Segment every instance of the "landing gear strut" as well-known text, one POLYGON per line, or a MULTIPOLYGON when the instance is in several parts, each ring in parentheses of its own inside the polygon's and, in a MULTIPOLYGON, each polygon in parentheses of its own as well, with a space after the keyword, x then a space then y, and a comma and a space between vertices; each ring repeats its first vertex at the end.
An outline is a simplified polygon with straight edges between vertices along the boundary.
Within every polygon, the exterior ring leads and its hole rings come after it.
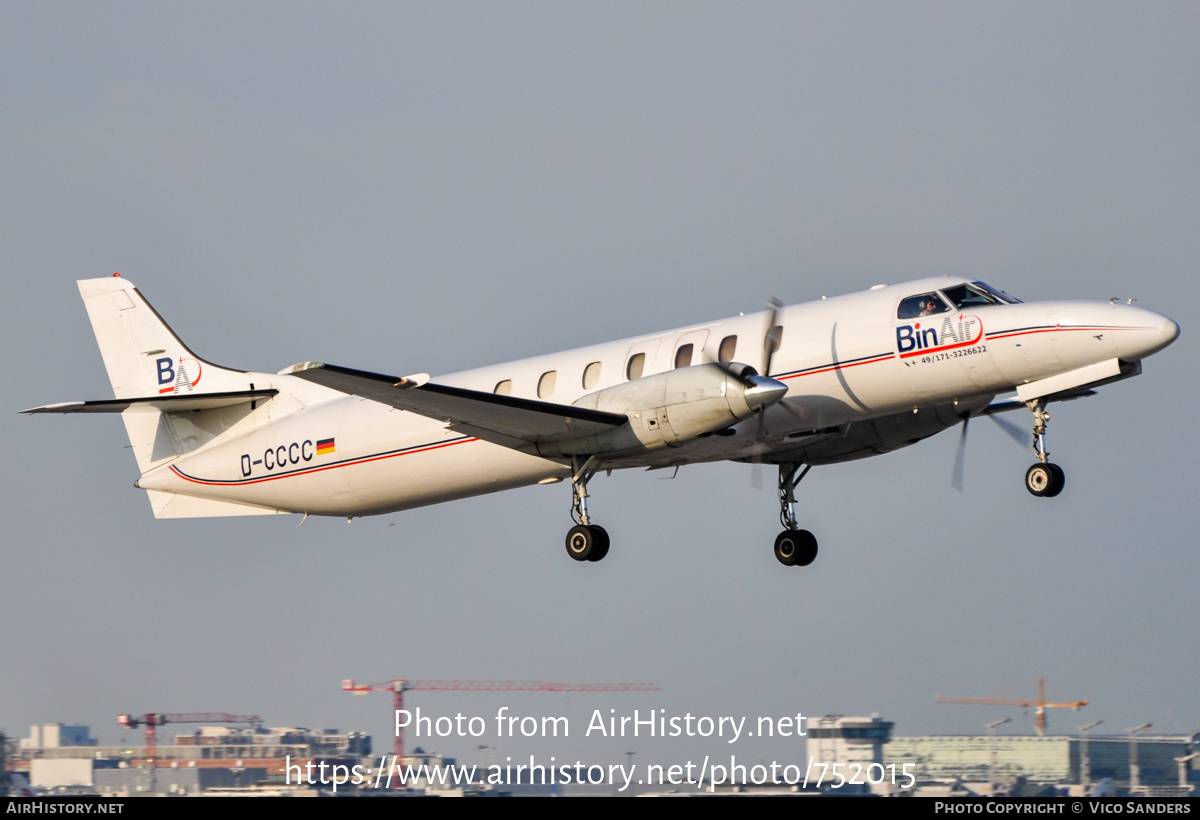
POLYGON ((609 536, 604 528, 590 523, 587 508, 587 484, 600 465, 594 455, 581 464, 578 458, 573 458, 572 495, 572 519, 577 523, 567 534, 566 549, 571 558, 578 561, 600 561, 607 555, 610 544, 609 536))
POLYGON ((1032 448, 1039 461, 1028 469, 1025 478, 1026 489, 1033 495, 1039 497, 1055 497, 1061 493, 1065 485, 1065 474, 1061 467, 1048 461, 1049 453, 1045 445, 1046 427, 1051 415, 1045 411, 1045 400, 1037 399, 1026 403, 1033 414, 1034 422, 1032 437, 1032 448))
POLYGON ((815 560, 818 550, 817 540, 811 532, 799 528, 795 512, 795 489, 812 467, 804 464, 804 469, 797 474, 802 465, 797 462, 784 462, 779 465, 778 495, 781 509, 780 520, 785 529, 775 540, 774 551, 776 559, 786 566, 807 566, 815 560))

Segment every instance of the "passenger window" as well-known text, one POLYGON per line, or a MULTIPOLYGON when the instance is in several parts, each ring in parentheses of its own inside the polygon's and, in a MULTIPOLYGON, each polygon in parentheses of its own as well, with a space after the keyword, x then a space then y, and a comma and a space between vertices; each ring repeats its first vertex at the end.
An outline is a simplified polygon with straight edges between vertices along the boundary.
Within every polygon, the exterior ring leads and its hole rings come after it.
POLYGON ((693 351, 693 344, 688 343, 679 347, 676 353, 674 366, 676 369, 691 366, 693 351))
POLYGON ((588 364, 583 373, 582 385, 584 389, 590 390, 595 388, 599 383, 601 371, 601 362, 593 362, 588 364))
POLYGON ((736 335, 726 336, 722 341, 719 348, 718 357, 719 362, 724 363, 732 362, 736 353, 737 339, 736 335))
POLYGON ((502 395, 511 395, 512 389, 512 380, 504 380, 497 383, 493 391, 495 394, 502 395))
POLYGON ((645 353, 638 353, 631 357, 628 362, 626 370, 626 376, 628 380, 635 380, 641 378, 644 370, 645 360, 645 353))
POLYGON ((539 380, 537 391, 538 397, 544 399, 551 397, 554 393, 556 382, 556 371, 552 370, 544 373, 539 380))
POLYGON ((897 315, 899 320, 914 319, 946 312, 950 309, 937 293, 928 293, 923 295, 906 298, 900 304, 897 315))

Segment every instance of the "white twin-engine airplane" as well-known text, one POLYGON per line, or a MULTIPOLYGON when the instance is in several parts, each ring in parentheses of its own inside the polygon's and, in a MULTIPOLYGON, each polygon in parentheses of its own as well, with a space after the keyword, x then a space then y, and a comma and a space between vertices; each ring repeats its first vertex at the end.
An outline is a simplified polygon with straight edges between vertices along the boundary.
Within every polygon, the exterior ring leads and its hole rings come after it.
POLYGON ((1026 488, 1037 497, 1055 497, 1064 488, 1064 471, 1047 459, 1046 404, 1090 394, 1093 387, 1139 374, 1140 361, 1176 340, 1180 327, 1162 314, 1114 301, 1024 303, 981 282, 951 277, 923 280, 792 306, 773 304, 764 312, 457 373, 433 380, 426 374, 396 377, 306 361, 273 375, 226 369, 199 358, 185 346, 128 280, 116 276, 78 282, 116 398, 36 407, 26 413, 121 413, 141 474, 134 486, 146 490, 157 518, 293 513, 350 517, 385 513, 537 483, 571 482, 573 527, 566 538, 567 553, 578 561, 600 561, 609 550, 609 536, 587 513, 588 481, 599 471, 634 467, 661 468, 723 459, 776 464, 783 531, 774 542, 775 557, 784 565, 808 566, 817 554, 816 538, 797 524, 794 491, 810 467, 878 455, 919 441, 974 416, 1023 407, 1031 411, 1034 462, 1025 475, 1026 488), (1015 391, 1015 398, 995 402, 996 395, 1015 391))

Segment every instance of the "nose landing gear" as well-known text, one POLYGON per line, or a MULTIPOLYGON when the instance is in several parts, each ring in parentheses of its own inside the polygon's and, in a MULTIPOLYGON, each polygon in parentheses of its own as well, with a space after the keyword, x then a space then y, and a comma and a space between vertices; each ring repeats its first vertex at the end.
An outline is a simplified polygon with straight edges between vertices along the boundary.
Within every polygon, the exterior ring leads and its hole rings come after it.
POLYGON ((1049 452, 1045 446, 1046 429, 1050 416, 1045 410, 1045 402, 1039 399, 1026 403, 1034 417, 1032 440, 1033 451, 1040 461, 1028 469, 1025 478, 1026 489, 1035 497, 1055 497, 1061 493, 1065 485, 1065 474, 1062 468, 1048 460, 1049 452))
POLYGON ((1025 479, 1026 487, 1031 494, 1038 497, 1055 497, 1062 491, 1065 481, 1063 470, 1058 465, 1047 462, 1032 465, 1027 472, 1025 479))

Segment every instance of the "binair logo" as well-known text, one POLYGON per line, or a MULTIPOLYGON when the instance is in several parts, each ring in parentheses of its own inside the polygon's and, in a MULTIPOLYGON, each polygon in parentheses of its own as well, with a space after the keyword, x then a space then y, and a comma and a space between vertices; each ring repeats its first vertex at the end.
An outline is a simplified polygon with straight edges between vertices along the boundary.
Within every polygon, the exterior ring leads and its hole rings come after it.
POLYGON ((944 317, 939 325, 936 318, 926 322, 923 328, 921 321, 911 325, 903 325, 896 328, 896 340, 898 353, 902 359, 919 354, 974 345, 983 338, 983 326, 979 317, 959 314, 957 317, 948 315, 944 317))
POLYGON ((202 367, 199 361, 193 358, 181 357, 177 364, 172 358, 160 358, 156 360, 157 381, 159 386, 159 394, 189 391, 199 383, 202 373, 202 367))

